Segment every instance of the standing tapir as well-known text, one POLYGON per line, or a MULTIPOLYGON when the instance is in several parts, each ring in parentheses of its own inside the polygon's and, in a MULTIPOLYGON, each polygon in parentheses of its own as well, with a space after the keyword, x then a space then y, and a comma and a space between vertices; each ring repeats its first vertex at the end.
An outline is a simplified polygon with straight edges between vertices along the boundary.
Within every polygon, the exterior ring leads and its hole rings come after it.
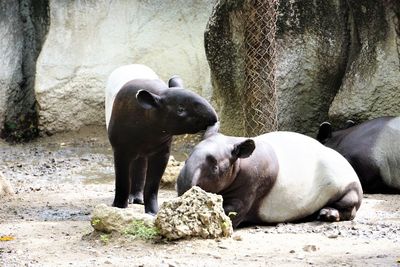
POLYGON ((217 122, 217 114, 210 104, 202 97, 189 90, 183 88, 182 80, 177 76, 172 77, 167 86, 149 67, 138 64, 133 64, 120 67, 113 71, 109 77, 106 89, 105 111, 108 136, 113 149, 116 180, 115 196, 113 206, 123 208, 127 207, 128 203, 143 203, 144 196, 145 213, 155 214, 158 210, 157 198, 160 180, 165 170, 169 158, 172 136, 181 134, 198 132, 217 122))
POLYGON ((365 193, 400 193, 400 117, 379 117, 378 118, 355 125, 351 121, 347 123, 347 128, 337 131, 333 131, 331 125, 327 122, 321 123, 317 138, 318 140, 325 145, 337 151, 345 157, 353 167, 358 175, 365 193))
POLYGON ((207 132, 206 138, 196 146, 185 163, 178 177, 177 185, 178 195, 181 195, 192 186, 198 186, 206 191, 223 195, 223 207, 226 214, 236 215, 232 218, 233 228, 244 222, 253 224, 274 223, 307 220, 318 216, 320 220, 331 221, 350 220, 354 218, 362 200, 362 189, 356 173, 350 165, 339 153, 322 145, 314 139, 297 133, 289 132, 273 132, 252 138, 226 136, 219 133, 207 132))

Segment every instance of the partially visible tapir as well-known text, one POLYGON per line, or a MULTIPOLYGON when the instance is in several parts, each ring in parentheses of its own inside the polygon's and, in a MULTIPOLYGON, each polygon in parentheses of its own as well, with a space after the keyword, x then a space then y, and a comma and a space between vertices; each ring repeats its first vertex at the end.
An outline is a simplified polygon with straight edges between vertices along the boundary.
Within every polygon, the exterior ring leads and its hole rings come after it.
POLYGON ((350 121, 347 122, 347 128, 337 131, 333 131, 331 125, 327 122, 322 123, 318 132, 317 139, 323 144, 337 151, 345 157, 353 167, 358 175, 365 193, 400 193, 400 117, 381 117, 355 125, 350 121))
POLYGON ((121 208, 127 207, 128 203, 144 203, 146 213, 155 214, 158 210, 157 198, 160 180, 165 170, 169 158, 172 136, 189 133, 196 133, 216 123, 218 119, 215 110, 204 98, 189 90, 183 88, 182 80, 177 76, 172 77, 167 84, 160 80, 156 73, 148 67, 140 64, 133 64, 120 67, 113 71, 108 79, 106 90, 105 111, 108 136, 113 149, 116 180, 115 185, 115 195, 113 206, 121 208))
POLYGON ((207 131, 206 138, 195 147, 186 161, 178 177, 177 184, 178 195, 181 195, 192 186, 198 186, 206 191, 223 195, 223 207, 226 214, 231 215, 233 227, 238 227, 241 223, 252 224, 266 224, 317 219, 327 221, 352 220, 355 216, 362 200, 362 189, 356 173, 350 165, 339 153, 322 145, 314 139, 297 133, 289 132, 273 132, 252 138, 225 136, 210 128, 211 132, 207 131))

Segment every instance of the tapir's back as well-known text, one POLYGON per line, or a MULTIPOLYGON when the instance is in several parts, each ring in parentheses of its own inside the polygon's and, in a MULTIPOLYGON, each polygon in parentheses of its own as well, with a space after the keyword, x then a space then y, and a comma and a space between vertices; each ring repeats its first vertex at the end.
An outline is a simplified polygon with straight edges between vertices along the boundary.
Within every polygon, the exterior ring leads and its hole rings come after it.
POLYGON ((324 206, 346 188, 351 182, 358 182, 358 177, 350 165, 340 154, 333 150, 325 147, 315 140, 307 136, 291 132, 273 132, 257 137, 257 141, 268 142, 273 148, 279 161, 279 172, 276 182, 269 193, 263 200, 260 207, 260 217, 266 222, 272 222, 292 221, 310 215, 324 206))
POLYGON ((380 174, 387 185, 400 190, 400 124, 400 117, 394 117, 387 122, 377 136, 375 143, 371 144, 372 158, 375 162, 376 166, 380 166, 380 174))
POLYGON ((107 81, 107 84, 105 92, 105 109, 106 123, 107 129, 109 123, 112 111, 113 104, 116 96, 121 88, 128 82, 132 80, 139 79, 148 79, 152 80, 159 79, 158 75, 154 71, 145 65, 137 64, 128 65, 122 66, 114 70, 110 75, 107 81))

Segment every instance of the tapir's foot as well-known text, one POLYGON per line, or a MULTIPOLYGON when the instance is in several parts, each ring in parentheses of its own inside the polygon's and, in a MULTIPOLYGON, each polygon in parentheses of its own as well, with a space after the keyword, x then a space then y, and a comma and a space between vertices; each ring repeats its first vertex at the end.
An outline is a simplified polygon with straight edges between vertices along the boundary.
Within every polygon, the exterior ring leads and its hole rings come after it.
POLYGON ((144 203, 143 199, 143 195, 141 194, 130 194, 129 197, 129 204, 139 204, 143 205, 144 203))
POLYGON ((343 196, 335 202, 331 203, 330 207, 326 207, 321 210, 319 216, 320 220, 331 221, 339 221, 352 220, 355 218, 357 210, 360 206, 362 199, 362 192, 361 185, 355 182, 348 185, 347 188, 344 192, 343 196))
POLYGON ((127 208, 128 204, 128 201, 127 200, 125 201, 114 200, 113 204, 111 205, 114 207, 123 208, 127 208))
POLYGON ((150 203, 146 203, 145 206, 145 213, 151 215, 155 216, 157 214, 158 210, 158 206, 157 201, 151 201, 150 203))
POLYGON ((320 211, 317 219, 322 221, 335 222, 340 220, 340 214, 338 210, 330 207, 326 207, 320 210, 320 211))

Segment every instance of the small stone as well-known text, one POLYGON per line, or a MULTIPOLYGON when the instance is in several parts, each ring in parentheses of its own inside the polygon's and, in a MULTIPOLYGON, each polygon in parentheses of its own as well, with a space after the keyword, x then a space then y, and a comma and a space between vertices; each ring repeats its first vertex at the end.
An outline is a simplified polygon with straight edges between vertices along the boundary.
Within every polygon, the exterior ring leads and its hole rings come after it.
POLYGON ((241 236, 240 235, 237 235, 233 236, 233 239, 236 241, 242 241, 243 240, 241 236))
POLYGON ((317 246, 313 245, 307 245, 303 247, 303 250, 307 252, 313 252, 318 250, 317 246))

